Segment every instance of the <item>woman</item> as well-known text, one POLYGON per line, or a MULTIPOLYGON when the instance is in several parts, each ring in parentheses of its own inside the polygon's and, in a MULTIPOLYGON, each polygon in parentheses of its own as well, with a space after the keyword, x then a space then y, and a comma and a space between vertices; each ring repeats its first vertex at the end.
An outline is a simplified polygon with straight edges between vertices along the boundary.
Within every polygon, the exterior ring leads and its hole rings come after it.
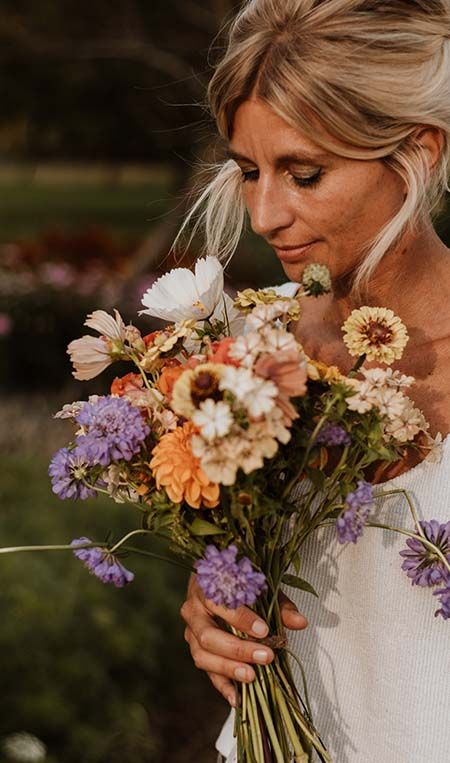
MULTIPOLYGON (((252 228, 272 246, 291 282, 284 289, 293 294, 307 263, 318 262, 330 267, 335 295, 308 302, 297 328, 307 354, 348 371, 352 362, 342 344, 340 327, 353 309, 363 304, 388 306, 407 324, 410 340, 404 359, 394 367, 417 378, 411 394, 430 422, 431 434, 444 434, 440 463, 422 462, 384 486, 409 489, 421 518, 450 521, 450 396, 450 253, 432 227, 430 212, 446 188, 450 161, 450 1, 446 0, 255 0, 247 3, 231 27, 227 50, 211 81, 208 98, 220 133, 227 142, 228 158, 202 196, 195 212, 207 203, 199 221, 206 223, 207 249, 228 257, 236 246, 247 210, 252 228)), ((323 593, 319 601, 299 593, 294 603, 284 597, 284 623, 291 632, 291 645, 306 666, 315 721, 336 763, 428 763, 450 759, 450 639, 447 625, 441 617, 433 620, 429 592, 409 589, 409 581, 400 571, 402 539, 373 529, 355 547, 338 548, 329 528, 322 528, 304 551, 301 574, 323 593)), ((236 702, 233 681, 253 681, 253 664, 271 661, 272 651, 257 641, 267 634, 267 627, 248 609, 229 612, 204 599, 193 577, 181 613, 187 625, 185 634, 195 662, 233 706, 236 702), (249 635, 247 643, 220 629, 216 616, 249 635)), ((379 514, 397 525, 408 520, 401 497, 384 498, 379 514)), ((233 739, 227 726, 217 746, 227 760, 233 761, 233 739)))

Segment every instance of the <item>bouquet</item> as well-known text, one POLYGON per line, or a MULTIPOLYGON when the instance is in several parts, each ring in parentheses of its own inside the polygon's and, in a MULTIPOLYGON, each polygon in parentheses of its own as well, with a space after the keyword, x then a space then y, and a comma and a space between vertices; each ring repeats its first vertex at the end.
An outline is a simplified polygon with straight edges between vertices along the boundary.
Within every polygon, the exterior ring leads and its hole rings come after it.
MULTIPOLYGON (((289 326, 300 317, 302 300, 319 298, 332 288, 327 268, 316 264, 307 266, 297 296, 288 298, 275 289, 239 291, 234 301, 224 291, 224 273, 218 260, 209 256, 196 262, 195 273, 180 267, 161 277, 143 296, 144 313, 168 322, 166 327, 143 336, 135 326, 124 322, 119 312, 93 311, 84 324, 97 333, 72 341, 68 349, 77 379, 90 380, 116 361, 130 362, 134 370, 114 380, 109 394, 67 404, 55 417, 72 421, 76 430, 72 442, 53 457, 49 469, 53 490, 62 499, 82 500, 103 493, 118 503, 131 506, 130 531, 115 542, 101 542, 83 536, 56 548, 69 549, 100 581, 121 587, 132 582, 134 575, 121 561, 122 552, 156 556, 145 543, 152 536, 164 537, 187 569, 197 572, 198 583, 207 598, 227 609, 250 605, 268 624, 271 634, 265 642, 276 652, 272 664, 256 667, 256 681, 238 686, 239 697, 235 725, 239 763, 307 763, 316 755, 322 762, 331 760, 312 716, 306 684, 307 667, 289 650, 281 619, 278 597, 282 585, 319 595, 300 575, 303 543, 319 526, 335 524, 337 544, 356 543, 367 527, 385 527, 370 517, 378 494, 370 479, 374 469, 400 462, 408 451, 434 449, 425 418, 405 392, 414 380, 389 367, 400 358, 408 339, 406 327, 390 309, 366 306, 354 311, 343 326, 343 341, 356 362, 348 374, 308 356, 289 326), (291 660, 298 660, 304 680, 300 688, 292 679, 291 660)), ((414 584, 431 586, 437 602, 436 616, 450 619, 450 523, 420 522, 407 493, 402 491, 411 514, 411 530, 388 528, 407 535, 402 567, 414 584)), ((2 552, 30 549, 24 546, 2 552)))

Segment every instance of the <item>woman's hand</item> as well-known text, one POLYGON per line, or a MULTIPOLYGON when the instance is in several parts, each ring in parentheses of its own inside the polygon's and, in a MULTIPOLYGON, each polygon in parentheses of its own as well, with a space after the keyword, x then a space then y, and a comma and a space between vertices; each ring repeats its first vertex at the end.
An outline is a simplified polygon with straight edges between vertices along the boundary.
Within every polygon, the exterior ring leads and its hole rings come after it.
MULTIPOLYGON (((265 638, 268 634, 268 626, 248 607, 241 607, 236 610, 229 610, 206 599, 193 574, 190 579, 187 598, 181 608, 181 615, 187 625, 184 635, 189 647, 196 667, 206 671, 215 688, 223 695, 232 706, 236 706, 236 697, 233 680, 248 683, 254 680, 255 674, 251 664, 268 664, 274 659, 274 651, 256 640, 265 638), (223 630, 215 621, 214 617, 218 617, 256 641, 243 640, 223 630)), ((288 597, 281 593, 279 598, 283 623, 285 627, 294 630, 301 630, 307 627, 307 621, 288 597)))

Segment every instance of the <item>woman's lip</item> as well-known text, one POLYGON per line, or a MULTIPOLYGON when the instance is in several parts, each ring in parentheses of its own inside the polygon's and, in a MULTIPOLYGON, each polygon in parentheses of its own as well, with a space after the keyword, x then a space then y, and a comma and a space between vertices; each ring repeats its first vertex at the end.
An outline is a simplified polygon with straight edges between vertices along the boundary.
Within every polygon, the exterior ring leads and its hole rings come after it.
POLYGON ((297 261, 303 258, 303 257, 312 247, 312 246, 318 242, 314 241, 299 247, 295 247, 283 248, 273 247, 278 258, 283 262, 292 263, 297 261))

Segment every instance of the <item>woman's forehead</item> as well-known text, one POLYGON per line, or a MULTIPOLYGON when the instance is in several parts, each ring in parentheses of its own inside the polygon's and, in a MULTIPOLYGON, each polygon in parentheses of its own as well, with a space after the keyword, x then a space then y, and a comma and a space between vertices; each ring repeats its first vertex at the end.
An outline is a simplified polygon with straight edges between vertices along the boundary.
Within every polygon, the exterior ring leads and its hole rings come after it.
POLYGON ((244 161, 251 158, 250 154, 260 150, 264 151, 273 160, 281 164, 292 163, 302 163, 323 160, 333 156, 299 129, 295 128, 280 116, 267 104, 259 100, 252 99, 242 103, 236 111, 233 123, 233 129, 227 152, 229 157, 238 161, 244 161))

